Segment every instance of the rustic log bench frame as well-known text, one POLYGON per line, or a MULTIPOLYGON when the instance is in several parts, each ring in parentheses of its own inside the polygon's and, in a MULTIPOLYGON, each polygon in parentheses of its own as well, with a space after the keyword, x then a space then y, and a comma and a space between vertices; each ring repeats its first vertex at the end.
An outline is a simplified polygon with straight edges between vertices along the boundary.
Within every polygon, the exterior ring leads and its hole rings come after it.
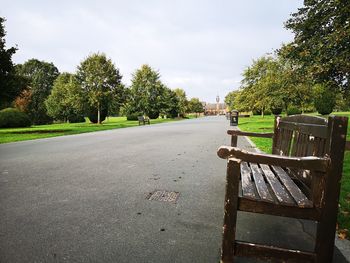
POLYGON ((150 120, 149 117, 140 116, 139 115, 138 119, 139 125, 143 124, 141 125, 150 124, 150 120))
POLYGON ((350 143, 346 142, 347 118, 338 116, 330 116, 328 120, 312 116, 296 115, 283 118, 276 117, 274 127, 274 133, 260 133, 244 132, 237 130, 228 130, 228 134, 231 135, 231 146, 221 146, 218 151, 218 156, 227 160, 227 170, 222 250, 221 262, 234 262, 234 256, 242 256, 255 257, 263 259, 276 259, 285 262, 332 262, 340 186, 345 148, 350 150, 350 143), (311 220, 317 221, 317 229, 314 252, 309 252, 277 247, 235 240, 237 211, 242 211, 311 220), (268 168, 274 171, 279 180, 280 190, 286 191, 294 202, 293 206, 274 200, 266 202, 258 192, 259 182, 255 182, 254 171, 265 175, 265 185, 272 184, 267 177, 271 175, 270 170, 265 173, 264 169, 268 168), (272 154, 254 153, 237 148, 237 136, 251 136, 269 138, 273 140, 272 154), (249 177, 254 183, 256 196, 249 198, 239 187, 243 180, 246 180, 246 168, 250 168, 249 177), (293 183, 300 179, 300 189, 308 183, 309 193, 296 189, 299 187, 293 183), (301 193, 309 196, 305 199, 298 199, 301 193), (285 179, 287 183, 294 180, 290 185, 283 183, 285 179), (305 171, 309 172, 305 178, 305 171))

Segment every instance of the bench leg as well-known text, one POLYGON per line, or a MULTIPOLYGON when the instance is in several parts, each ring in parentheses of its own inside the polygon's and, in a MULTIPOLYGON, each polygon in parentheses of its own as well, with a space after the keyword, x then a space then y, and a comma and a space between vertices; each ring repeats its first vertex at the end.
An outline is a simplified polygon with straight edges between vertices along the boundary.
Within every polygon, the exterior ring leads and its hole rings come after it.
MULTIPOLYGON (((334 250, 335 228, 336 227, 335 222, 337 220, 334 220, 330 218, 323 218, 322 221, 318 222, 316 238, 315 246, 316 260, 317 263, 323 263, 332 262, 333 254, 334 250)), ((334 215, 330 215, 330 217, 334 217, 334 215)))
POLYGON ((234 135, 232 135, 231 138, 231 146, 233 147, 237 147, 238 136, 234 135))
POLYGON ((240 169, 240 163, 238 160, 230 159, 228 161, 227 170, 226 189, 225 198, 224 217, 223 236, 221 256, 221 263, 232 263, 234 260, 234 249, 236 226, 237 215, 238 199, 238 192, 240 169))

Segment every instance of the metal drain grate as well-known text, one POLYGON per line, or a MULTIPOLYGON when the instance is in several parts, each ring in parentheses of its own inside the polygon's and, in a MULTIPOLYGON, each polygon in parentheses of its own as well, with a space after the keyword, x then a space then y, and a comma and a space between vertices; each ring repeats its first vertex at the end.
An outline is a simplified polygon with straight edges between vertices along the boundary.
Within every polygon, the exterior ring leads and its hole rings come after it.
POLYGON ((152 201, 158 201, 167 202, 176 203, 177 200, 179 196, 179 192, 170 191, 162 190, 156 190, 152 192, 145 198, 152 201))

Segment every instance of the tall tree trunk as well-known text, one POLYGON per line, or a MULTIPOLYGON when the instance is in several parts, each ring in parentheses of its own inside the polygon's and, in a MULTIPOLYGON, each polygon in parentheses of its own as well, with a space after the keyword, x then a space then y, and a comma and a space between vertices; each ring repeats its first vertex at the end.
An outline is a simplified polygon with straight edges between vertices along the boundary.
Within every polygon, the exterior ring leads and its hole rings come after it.
POLYGON ((98 114, 97 118, 98 116, 98 122, 97 120, 98 124, 101 124, 100 117, 100 103, 98 103, 98 114))

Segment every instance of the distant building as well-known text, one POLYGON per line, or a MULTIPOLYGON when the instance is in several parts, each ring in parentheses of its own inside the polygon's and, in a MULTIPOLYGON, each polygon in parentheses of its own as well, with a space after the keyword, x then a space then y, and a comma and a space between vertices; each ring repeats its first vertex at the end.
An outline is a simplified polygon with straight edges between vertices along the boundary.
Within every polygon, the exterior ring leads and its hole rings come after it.
POLYGON ((204 107, 205 111, 205 115, 225 115, 226 113, 226 105, 225 103, 221 103, 217 102, 218 103, 205 103, 204 107))

